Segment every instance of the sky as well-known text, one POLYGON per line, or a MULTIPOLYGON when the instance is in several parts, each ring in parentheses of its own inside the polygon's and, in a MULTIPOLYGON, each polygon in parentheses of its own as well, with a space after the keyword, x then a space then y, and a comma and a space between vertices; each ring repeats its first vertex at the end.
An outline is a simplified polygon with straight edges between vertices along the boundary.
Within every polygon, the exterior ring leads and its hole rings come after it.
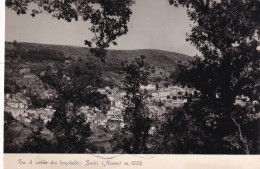
MULTIPOLYGON (((185 9, 181 7, 177 8, 169 5, 169 0, 136 0, 136 2, 132 7, 133 14, 132 14, 130 22, 128 24, 129 30, 127 34, 122 36, 117 39, 118 46, 111 45, 110 49, 130 50, 133 49, 157 49, 176 52, 194 56, 197 52, 196 48, 186 41, 186 33, 191 31, 190 25, 191 23, 186 13, 185 9)), ((13 11, 7 8, 6 9, 6 15, 5 38, 6 41, 12 41, 16 40, 19 42, 27 42, 49 44, 71 45, 76 46, 84 46, 84 40, 88 39, 89 40, 93 37, 92 33, 88 30, 89 26, 89 22, 77 21, 73 21, 69 23, 63 20, 58 20, 47 14, 36 15, 34 18, 29 15, 30 11, 25 15, 18 15, 13 11)))

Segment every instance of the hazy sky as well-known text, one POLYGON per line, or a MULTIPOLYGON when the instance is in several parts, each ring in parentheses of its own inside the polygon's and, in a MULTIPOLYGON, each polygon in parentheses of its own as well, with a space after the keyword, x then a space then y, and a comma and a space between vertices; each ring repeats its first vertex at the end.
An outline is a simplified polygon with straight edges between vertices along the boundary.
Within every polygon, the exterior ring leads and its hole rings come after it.
MULTIPOLYGON (((198 51, 186 41, 186 33, 190 31, 191 28, 189 26, 190 22, 187 16, 185 9, 178 7, 170 6, 168 0, 136 0, 136 3, 132 6, 133 13, 130 21, 128 25, 129 27, 129 32, 125 35, 122 36, 117 39, 118 45, 116 46, 111 45, 110 49, 158 49, 177 52, 189 55, 194 55, 198 51)), ((30 16, 29 12, 25 15, 16 15, 16 13, 6 8, 6 33, 5 37, 6 41, 11 41, 16 40, 19 42, 31 42, 49 44, 74 45, 75 46, 84 46, 84 39, 92 39, 92 34, 88 31, 89 26, 87 22, 79 21, 78 22, 74 21, 70 23, 61 20, 53 19, 51 15, 47 14, 40 14, 33 18, 30 16)))

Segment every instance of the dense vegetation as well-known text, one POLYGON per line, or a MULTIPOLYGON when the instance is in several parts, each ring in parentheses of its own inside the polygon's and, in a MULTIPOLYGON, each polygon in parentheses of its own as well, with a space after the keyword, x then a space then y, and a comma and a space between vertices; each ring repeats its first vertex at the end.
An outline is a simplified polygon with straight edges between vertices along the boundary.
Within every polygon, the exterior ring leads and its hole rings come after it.
POLYGON ((187 39, 201 52, 202 56, 196 56, 194 61, 190 62, 190 64, 185 66, 180 66, 180 73, 177 81, 182 84, 191 86, 198 90, 198 94, 196 97, 192 96, 184 108, 185 112, 195 121, 196 126, 203 130, 203 132, 198 132, 196 137, 203 140, 205 148, 198 152, 195 145, 193 152, 198 153, 259 153, 259 148, 260 138, 258 134, 260 121, 259 114, 260 107, 259 102, 260 99, 259 90, 260 79, 259 78, 260 69, 259 68, 260 62, 259 42, 257 38, 259 38, 260 5, 260 1, 256 0, 237 1, 235 0, 223 0, 219 2, 209 0, 203 1, 190 0, 185 1, 171 0, 171 4, 180 5, 187 7, 187 13, 191 20, 195 23, 190 34, 187 39), (235 104, 235 100, 242 97, 246 97, 246 106, 235 104), (204 133, 211 137, 205 138, 200 134, 204 133))
POLYGON ((130 63, 125 63, 124 68, 125 73, 126 71, 126 76, 124 82, 124 89, 126 93, 124 97, 124 103, 125 107, 123 111, 123 115, 125 124, 119 132, 115 134, 114 139, 115 137, 115 143, 114 150, 123 149, 123 153, 124 152, 131 154, 137 154, 146 152, 148 147, 147 146, 148 142, 147 142, 149 135, 149 131, 151 127, 151 123, 150 114, 149 110, 147 106, 147 101, 148 95, 143 91, 139 88, 143 84, 147 84, 148 78, 151 71, 149 66, 144 61, 145 56, 141 56, 130 63))

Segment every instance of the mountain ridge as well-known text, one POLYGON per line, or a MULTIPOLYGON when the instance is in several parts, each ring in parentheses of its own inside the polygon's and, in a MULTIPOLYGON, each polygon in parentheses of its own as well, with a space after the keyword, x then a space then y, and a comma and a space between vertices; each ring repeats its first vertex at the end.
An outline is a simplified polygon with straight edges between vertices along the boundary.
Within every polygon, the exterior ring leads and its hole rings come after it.
MULTIPOLYGON (((166 51, 158 49, 145 49, 125 50, 121 50, 107 49, 106 64, 98 63, 104 71, 111 71, 115 72, 117 70, 121 69, 121 62, 129 62, 143 54, 146 58, 145 61, 151 66, 157 68, 158 72, 165 72, 168 74, 178 69, 177 63, 180 61, 185 62, 192 61, 193 57, 186 55, 174 52, 166 51)), ((90 52, 90 48, 84 47, 63 45, 41 44, 37 43, 23 42, 5 42, 5 51, 6 55, 15 51, 24 55, 24 59, 30 59, 30 58, 38 55, 42 56, 36 61, 47 58, 47 59, 56 57, 62 60, 72 59, 77 60, 81 58, 89 61, 90 62, 97 62, 97 58, 90 52), (28 53, 28 55, 24 53, 28 53)))
MULTIPOLYGON (((109 52, 109 50, 116 51, 140 51, 144 50, 143 51, 147 50, 154 51, 160 51, 165 52, 178 54, 190 57, 193 57, 191 56, 177 52, 167 50, 157 49, 141 48, 139 49, 107 49, 109 52)), ((37 43, 34 42, 18 42, 16 43, 23 44, 35 44, 45 46, 63 46, 75 48, 82 48, 91 49, 88 47, 80 46, 70 45, 54 44, 37 43)), ((5 41, 5 44, 9 43, 10 44, 14 43, 13 42, 7 41, 5 41)))
MULTIPOLYGON (((131 53, 136 54, 141 53, 139 54, 148 53, 156 53, 156 54, 160 53, 167 54, 168 58, 170 56, 176 56, 180 58, 181 56, 183 60, 192 60, 193 57, 183 54, 176 52, 169 51, 158 49, 133 49, 129 50, 129 49, 124 50, 120 49, 107 49, 107 58, 110 58, 112 54, 117 53, 131 53)), ((88 54, 93 55, 90 51, 90 48, 86 47, 77 46, 69 45, 48 44, 35 43, 27 42, 18 42, 16 43, 24 47, 47 48, 58 50, 64 50, 64 48, 75 50, 78 49, 82 51, 82 50, 88 54)), ((5 47, 7 50, 8 46, 9 46, 13 44, 13 42, 11 42, 5 41, 5 47)), ((66 55, 66 49, 65 51, 65 57, 70 57, 66 55)), ((138 56, 134 56, 132 57, 136 57, 138 56)))

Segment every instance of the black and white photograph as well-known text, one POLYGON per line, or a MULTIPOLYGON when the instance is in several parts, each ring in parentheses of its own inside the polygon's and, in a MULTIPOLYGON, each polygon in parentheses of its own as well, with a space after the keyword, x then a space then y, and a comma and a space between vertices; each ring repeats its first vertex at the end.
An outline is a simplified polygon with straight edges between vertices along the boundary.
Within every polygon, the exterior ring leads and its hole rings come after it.
POLYGON ((4 153, 72 154, 151 154, 238 155, 260 154, 260 61, 260 0, 5 0, 4 79, 4 124, 3 145, 4 153))

